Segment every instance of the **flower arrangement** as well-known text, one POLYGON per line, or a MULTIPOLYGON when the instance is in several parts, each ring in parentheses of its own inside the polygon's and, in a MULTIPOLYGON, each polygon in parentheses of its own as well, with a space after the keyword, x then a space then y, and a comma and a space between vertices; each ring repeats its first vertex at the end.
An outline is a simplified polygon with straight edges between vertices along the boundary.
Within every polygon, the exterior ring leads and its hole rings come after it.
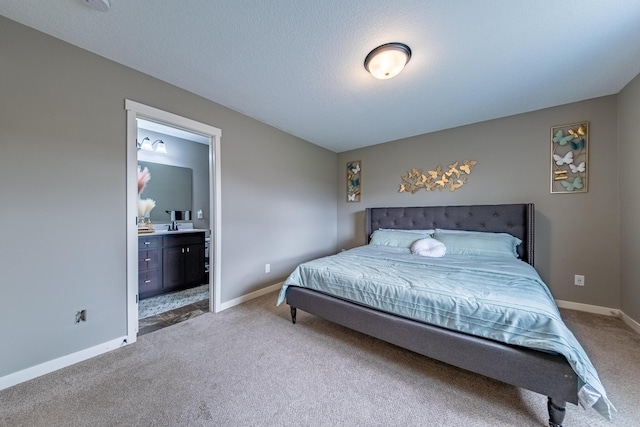
POLYGON ((151 210, 155 207, 156 203, 153 199, 138 199, 138 216, 141 217, 148 217, 149 215, 151 210))
POLYGON ((150 173, 147 167, 143 169, 141 169, 140 165, 138 165, 137 172, 138 191, 138 195, 140 195, 146 186, 150 179, 150 173))
POLYGON ((147 166, 143 169, 138 165, 137 173, 138 193, 138 229, 153 230, 151 222, 148 218, 152 209, 156 206, 156 202, 152 199, 142 199, 139 197, 149 181, 151 177, 147 166))

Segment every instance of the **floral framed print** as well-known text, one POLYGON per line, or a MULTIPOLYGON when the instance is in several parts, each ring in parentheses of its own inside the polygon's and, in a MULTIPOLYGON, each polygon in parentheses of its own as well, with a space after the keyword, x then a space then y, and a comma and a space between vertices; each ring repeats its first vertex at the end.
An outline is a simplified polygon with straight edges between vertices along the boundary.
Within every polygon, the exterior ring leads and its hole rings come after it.
POLYGON ((551 165, 550 188, 550 193, 582 193, 588 191, 588 167, 589 129, 589 122, 580 122, 572 124, 552 127, 551 130, 550 142, 551 148, 551 165))
POLYGON ((347 181, 347 202, 361 202, 361 161, 352 161, 346 163, 347 181))

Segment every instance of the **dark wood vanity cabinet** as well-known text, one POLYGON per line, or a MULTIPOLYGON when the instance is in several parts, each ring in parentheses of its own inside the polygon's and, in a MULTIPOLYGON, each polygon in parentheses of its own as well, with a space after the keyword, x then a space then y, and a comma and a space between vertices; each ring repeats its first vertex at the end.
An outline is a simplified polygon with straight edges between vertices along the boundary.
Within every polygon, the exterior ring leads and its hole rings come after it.
POLYGON ((163 287, 165 292, 178 290, 200 285, 205 283, 205 237, 203 232, 187 233, 164 236, 162 261, 163 287))
POLYGON ((163 293, 162 292, 162 271, 161 266, 162 236, 139 236, 138 241, 139 248, 138 255, 139 283, 139 300, 163 293))
POLYGON ((153 236, 139 236, 138 240, 139 246, 138 260, 139 274, 139 300, 166 293, 176 291, 206 283, 205 262, 205 232, 188 232, 176 234, 153 236))

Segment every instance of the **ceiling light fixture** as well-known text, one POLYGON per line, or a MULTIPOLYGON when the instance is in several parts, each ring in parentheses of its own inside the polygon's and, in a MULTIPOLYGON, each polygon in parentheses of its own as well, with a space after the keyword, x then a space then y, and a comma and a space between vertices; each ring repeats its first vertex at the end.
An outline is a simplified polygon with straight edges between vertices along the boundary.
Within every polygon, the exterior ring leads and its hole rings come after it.
POLYGON ((378 79, 389 79, 400 73, 411 58, 411 50, 406 44, 394 42, 379 46, 371 51, 365 59, 364 64, 365 69, 374 77, 378 79))
POLYGON ((154 151, 154 145, 155 147, 155 151, 159 153, 167 154, 166 144, 162 140, 158 139, 152 143, 149 137, 145 137, 140 143, 136 141, 137 149, 147 151, 154 151))

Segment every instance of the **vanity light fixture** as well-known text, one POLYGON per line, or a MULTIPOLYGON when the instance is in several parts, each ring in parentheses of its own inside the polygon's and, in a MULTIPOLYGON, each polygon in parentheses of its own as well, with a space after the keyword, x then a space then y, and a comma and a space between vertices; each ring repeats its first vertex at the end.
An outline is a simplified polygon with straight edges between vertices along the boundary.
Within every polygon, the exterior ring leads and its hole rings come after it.
POLYGON ((166 144, 162 140, 158 139, 152 143, 149 137, 145 137, 141 142, 136 142, 137 147, 139 150, 150 151, 154 151, 165 154, 167 153, 166 144), (154 148, 155 145, 155 150, 154 148))
POLYGON ((364 64, 365 69, 374 77, 378 79, 389 79, 400 73, 411 58, 411 49, 403 43, 394 42, 379 46, 371 51, 365 59, 364 64))
POLYGON ((156 152, 160 153, 167 154, 166 144, 161 140, 158 140, 153 143, 156 144, 157 142, 156 151, 156 152))

